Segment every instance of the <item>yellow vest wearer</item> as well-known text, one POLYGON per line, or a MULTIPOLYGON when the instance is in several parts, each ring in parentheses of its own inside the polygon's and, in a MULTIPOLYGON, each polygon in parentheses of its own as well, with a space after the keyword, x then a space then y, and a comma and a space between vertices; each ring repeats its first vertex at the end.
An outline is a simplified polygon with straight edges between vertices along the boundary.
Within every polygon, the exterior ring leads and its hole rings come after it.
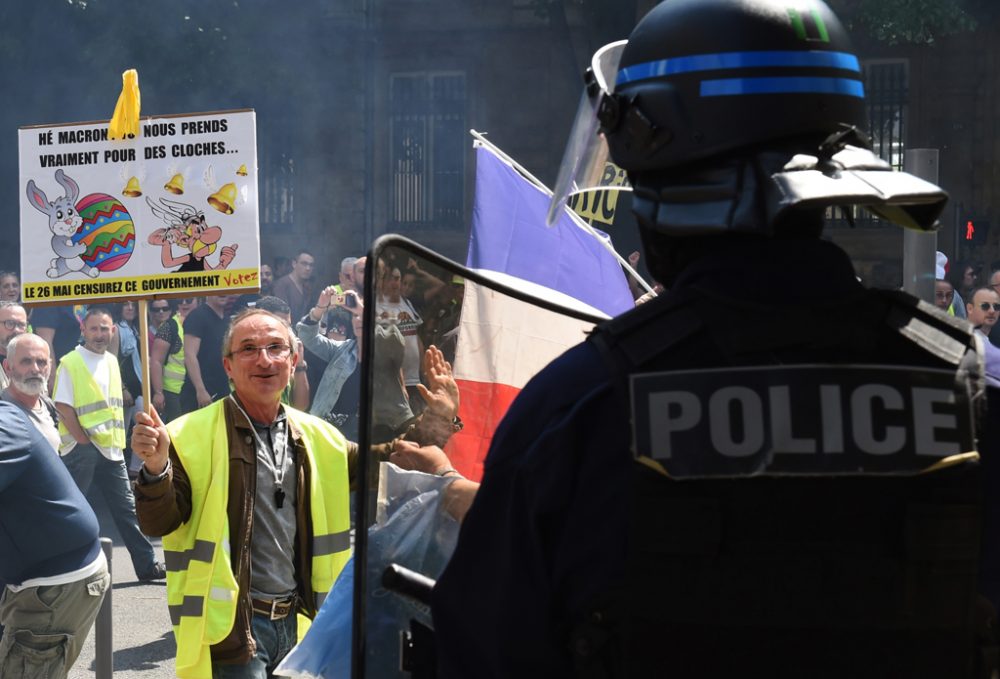
MULTIPOLYGON (((80 424, 92 442, 103 448, 125 449, 125 427, 123 410, 121 377, 118 364, 113 356, 109 356, 107 362, 109 369, 109 395, 107 399, 100 389, 79 352, 74 349, 59 361, 64 372, 57 374, 57 384, 62 375, 70 379, 73 385, 74 402, 73 406, 80 424)), ((72 446, 74 439, 60 420, 58 428, 61 439, 60 451, 64 453, 72 446)))
POLYGON ((180 394, 186 375, 186 370, 184 360, 184 352, 183 343, 184 337, 183 320, 179 315, 175 315, 172 319, 176 322, 178 336, 181 343, 181 349, 177 352, 173 354, 168 353, 164 366, 163 373, 163 387, 164 391, 176 394, 180 394))
MULTIPOLYGON (((189 520, 163 539, 167 576, 168 607, 177 645, 176 672, 183 679, 211 679, 211 646, 225 638, 233 628, 238 600, 238 584, 232 570, 228 521, 229 450, 223 399, 167 424, 172 442, 191 484, 192 508, 189 520)), ((306 448, 310 475, 309 495, 312 536, 311 584, 320 602, 327 595, 349 556, 348 480, 346 442, 340 433, 317 418, 286 406, 286 416, 302 434, 306 448)))

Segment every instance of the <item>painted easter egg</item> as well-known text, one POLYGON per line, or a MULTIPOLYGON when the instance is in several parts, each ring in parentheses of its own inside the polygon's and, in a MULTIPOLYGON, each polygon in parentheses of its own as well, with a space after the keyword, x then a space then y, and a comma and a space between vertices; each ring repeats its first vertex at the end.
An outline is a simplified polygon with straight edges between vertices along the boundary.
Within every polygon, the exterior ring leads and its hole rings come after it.
POLYGON ((81 258, 85 263, 103 272, 113 271, 123 266, 133 253, 135 244, 135 227, 131 216, 122 203, 115 197, 99 192, 82 197, 76 204, 76 208, 84 223, 72 238, 75 243, 84 243, 88 248, 81 258))

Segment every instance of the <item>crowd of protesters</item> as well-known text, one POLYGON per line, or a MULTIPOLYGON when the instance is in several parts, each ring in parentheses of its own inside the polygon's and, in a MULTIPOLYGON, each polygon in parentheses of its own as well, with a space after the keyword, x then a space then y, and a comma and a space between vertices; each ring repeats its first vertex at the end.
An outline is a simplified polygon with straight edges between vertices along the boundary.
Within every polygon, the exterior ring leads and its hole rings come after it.
MULTIPOLYGON (((75 490, 63 483, 51 491, 63 495, 102 493, 141 582, 163 579, 168 568, 157 560, 146 534, 171 535, 191 507, 182 503, 165 510, 159 488, 169 476, 166 424, 195 411, 224 415, 253 410, 260 380, 252 368, 261 364, 284 366, 267 377, 266 424, 252 436, 278 464, 276 448, 287 433, 282 409, 275 410, 271 397, 331 424, 347 444, 350 483, 353 488, 359 426, 365 270, 372 265, 375 368, 372 392, 372 443, 388 446, 383 455, 405 468, 457 475, 442 448, 452 434, 461 429, 458 388, 452 375, 465 280, 391 248, 374 265, 364 257, 346 257, 335 267, 318 267, 314 255, 304 249, 291 258, 262 264, 259 293, 149 300, 146 335, 141 332, 140 304, 133 302, 25 309, 18 300, 20 288, 16 273, 0 272, 0 357, 4 358, 0 399, 20 406, 48 446, 56 448, 75 490), (141 350, 143 341, 148 348, 152 417, 144 415, 141 350)), ((1000 265, 986 273, 972 262, 949 264, 939 255, 935 297, 936 306, 973 324, 985 345, 988 381, 1000 386, 1000 265)), ((106 588, 104 562, 91 553, 92 513, 73 519, 87 527, 77 553, 56 555, 54 564, 75 564, 73 584, 85 582, 100 597, 106 588)), ((251 560, 279 559, 288 570, 278 596, 263 597, 252 581, 253 610, 292 612, 292 586, 305 566, 266 551, 250 555, 251 560)), ((460 521, 478 486, 462 479, 450 504, 460 521)), ((277 482, 272 508, 277 532, 291 530, 281 520, 282 498, 296 486, 277 482)), ((95 601, 81 601, 74 612, 84 633, 91 622, 95 601)), ((294 425, 304 451, 317 444, 306 421, 294 425)), ((169 460, 182 470, 182 454, 170 447, 169 460)), ((285 474, 262 466, 257 470, 281 480, 285 474)), ((633 285, 637 305, 650 296, 633 285)), ((203 445, 205 437, 195 434, 185 445, 203 445)), ((250 441, 235 429, 227 435, 250 441)), ((61 502, 54 494, 49 507, 61 502)))
MULTIPOLYGON (((358 435, 365 256, 343 258, 334 276, 317 270, 314 256, 303 250, 286 262, 262 263, 260 293, 148 300, 147 333, 140 328, 140 305, 134 301, 26 309, 19 301, 20 286, 16 273, 0 272, 0 353, 18 351, 3 363, 4 398, 24 411, 23 419, 9 428, 24 431, 25 469, 50 468, 40 450, 52 449, 52 460, 61 460, 62 481, 38 496, 43 521, 57 520, 56 507, 77 506, 81 542, 59 546, 39 543, 56 572, 12 571, 0 574, 5 581, 71 588, 75 596, 53 613, 79 633, 59 642, 62 661, 72 662, 108 584, 104 560, 94 554, 95 520, 90 494, 101 493, 130 554, 138 581, 163 580, 169 567, 157 560, 147 535, 174 534, 174 527, 149 523, 174 514, 136 511, 149 505, 168 472, 164 470, 166 424, 195 411, 203 413, 225 401, 227 418, 235 411, 254 413, 265 400, 268 427, 253 433, 277 462, 285 411, 307 451, 334 435, 353 443, 358 435), (152 418, 144 414, 142 348, 147 345, 152 418), (277 410, 258 386, 279 386, 280 401, 296 410, 277 410), (303 410, 333 425, 325 434, 300 416, 303 410), (284 367, 263 379, 253 371, 261 364, 284 367), (29 443, 26 425, 33 425, 39 437, 29 443), (289 343, 270 340, 284 334, 286 328, 289 343), (154 428, 161 443, 149 445, 154 428), (84 508, 75 494, 88 498, 84 508)), ((457 430, 458 393, 443 355, 433 345, 453 348, 464 281, 422 268, 415 260, 399 261, 389 257, 376 263, 375 306, 378 342, 394 348, 384 355, 399 357, 377 402, 388 404, 391 416, 377 423, 386 443, 406 433, 411 441, 440 446, 457 430)), ((14 628, 0 644, 0 664, 17 656, 30 626, 11 614, 14 628)), ((261 582, 251 581, 254 613, 267 602, 270 621, 294 609, 283 597, 261 596, 261 582)), ((302 565, 288 562, 292 544, 282 554, 252 552, 251 560, 273 560, 291 568, 279 585, 297 582, 302 565)), ((296 482, 277 486, 273 502, 276 535, 287 533, 281 513, 286 493, 295 500, 296 482)), ((212 440, 199 430, 190 442, 200 446, 212 440)), ((357 457, 356 442, 348 445, 352 461, 357 457)), ((283 478, 278 466, 265 470, 283 478)), ((183 518, 187 509, 171 504, 183 518)), ((340 533, 326 539, 341 543, 340 533)), ((339 504, 334 514, 347 516, 339 504)), ((185 466, 176 458, 177 474, 185 466)))

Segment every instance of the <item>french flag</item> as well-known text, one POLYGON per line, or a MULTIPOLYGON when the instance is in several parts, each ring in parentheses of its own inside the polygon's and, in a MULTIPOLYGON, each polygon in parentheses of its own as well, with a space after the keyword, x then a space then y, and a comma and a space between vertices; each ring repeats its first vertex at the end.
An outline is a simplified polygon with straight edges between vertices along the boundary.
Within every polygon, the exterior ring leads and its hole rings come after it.
POLYGON ((589 316, 589 321, 548 310, 466 281, 453 371, 461 393, 460 415, 466 427, 451 439, 446 449, 454 467, 466 477, 477 481, 481 479, 484 460, 497 425, 528 380, 567 349, 584 340, 596 319, 612 317, 635 306, 620 264, 599 241, 576 225, 567 213, 550 228, 545 223, 550 197, 487 147, 478 146, 476 190, 467 266, 491 279, 589 316))

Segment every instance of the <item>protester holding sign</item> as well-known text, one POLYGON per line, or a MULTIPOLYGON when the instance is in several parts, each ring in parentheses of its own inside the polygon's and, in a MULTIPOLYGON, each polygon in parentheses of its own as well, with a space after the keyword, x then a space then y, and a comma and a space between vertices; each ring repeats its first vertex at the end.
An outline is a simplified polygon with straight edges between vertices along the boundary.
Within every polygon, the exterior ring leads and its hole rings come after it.
POLYGON ((164 426, 156 413, 139 415, 132 446, 145 463, 136 486, 141 524, 148 533, 163 536, 166 554, 177 559, 168 579, 168 594, 178 649, 176 664, 178 676, 267 677, 296 642, 296 612, 314 616, 348 557, 350 546, 348 500, 348 444, 340 433, 325 421, 281 404, 281 396, 300 358, 290 326, 269 312, 251 308, 234 318, 224 337, 224 367, 236 393, 164 426), (195 561, 183 556, 209 549, 195 561))

